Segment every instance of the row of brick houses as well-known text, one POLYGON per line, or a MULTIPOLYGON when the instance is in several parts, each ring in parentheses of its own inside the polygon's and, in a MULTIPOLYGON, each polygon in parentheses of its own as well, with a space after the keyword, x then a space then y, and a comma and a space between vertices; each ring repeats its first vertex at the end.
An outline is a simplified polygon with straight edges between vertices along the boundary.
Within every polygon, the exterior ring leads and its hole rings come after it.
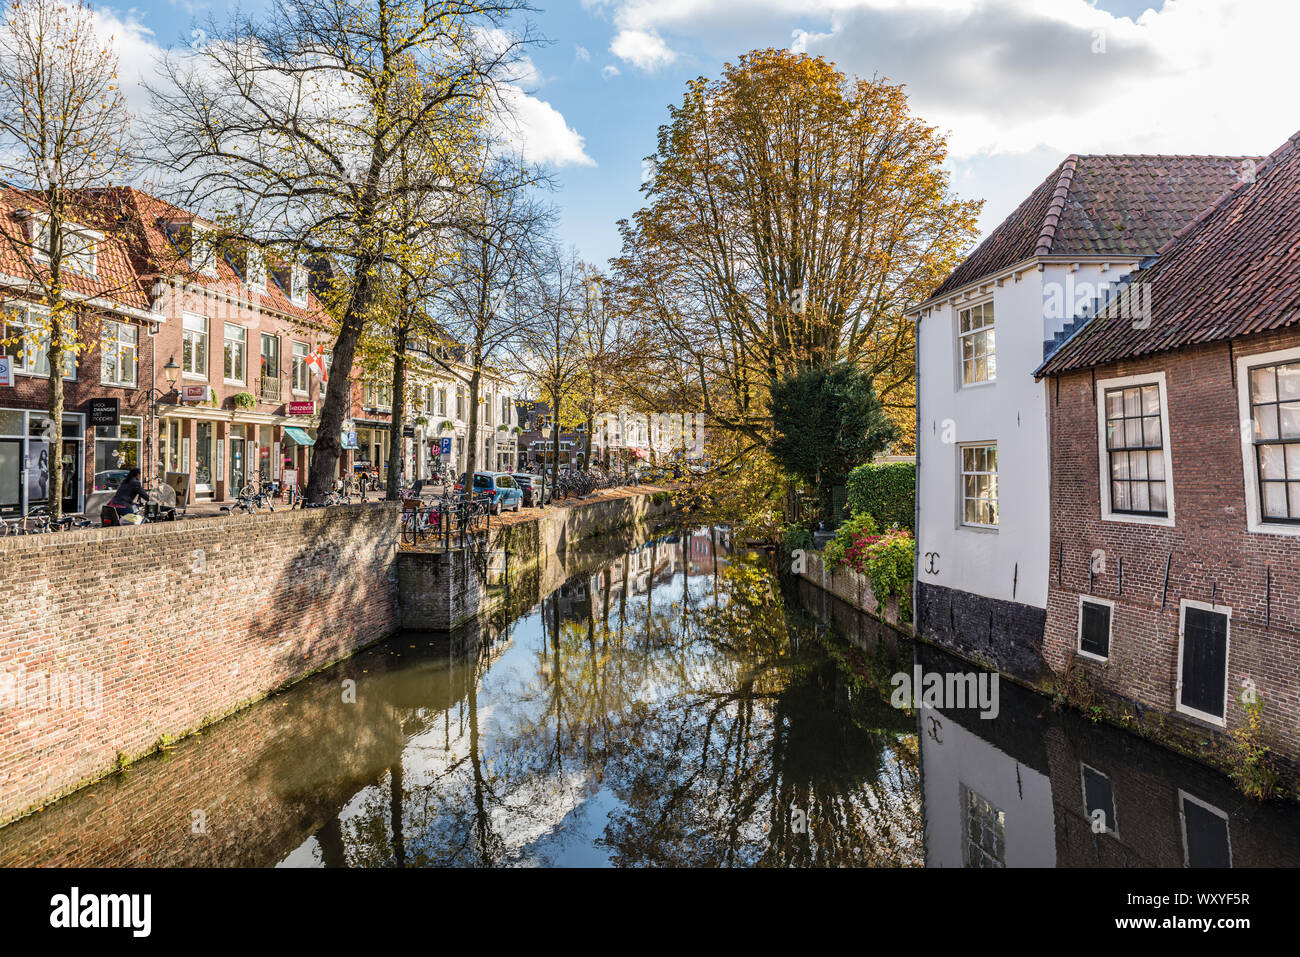
MULTIPOLYGON (((65 257, 67 296, 78 300, 78 353, 65 368, 63 510, 79 513, 93 492, 114 482, 113 472, 139 465, 146 482, 187 485, 189 501, 228 501, 247 483, 293 478, 306 485, 333 339, 307 267, 266 261, 256 249, 221 247, 203 237, 216 234, 212 223, 135 188, 115 187, 80 196, 70 228, 79 239, 76 256, 65 257), (117 425, 94 425, 90 421, 91 405, 106 399, 117 402, 117 425)), ((0 379, 0 515, 24 514, 49 501, 49 442, 43 437, 48 399, 48 360, 34 315, 41 309, 31 281, 42 266, 37 231, 42 221, 40 197, 7 187, 0 195, 0 294, 4 309, 5 373, 0 379)), ((436 364, 415 362, 426 373, 413 381, 402 460, 407 479, 428 478, 442 461, 463 462, 467 438, 464 387, 436 364)), ((362 470, 386 481, 392 414, 388 384, 354 381, 339 474, 362 470)), ((485 401, 503 409, 499 423, 491 410, 480 418, 481 462, 513 462, 513 392, 504 377, 488 374, 485 401)))
MULTIPOLYGON (((116 187, 79 196, 71 228, 85 237, 76 260, 64 262, 69 292, 79 298, 77 339, 83 344, 65 370, 64 464, 63 507, 80 512, 91 492, 113 481, 112 472, 139 465, 147 483, 185 475, 190 500, 227 500, 249 481, 280 478, 287 467, 305 479, 321 384, 308 365, 325 344, 323 314, 301 265, 281 269, 252 250, 220 249, 202 237, 214 227, 199 217, 131 187, 116 187), (117 399, 118 424, 94 426, 89 420, 92 402, 117 399)), ((40 248, 23 248, 21 237, 41 208, 40 196, 6 188, 0 210, 0 227, 21 240, 0 243, 7 258, 2 280, 11 383, 0 381, 0 444, 0 510, 13 515, 47 502, 48 449, 37 426, 47 402, 49 365, 30 317, 41 307, 21 279, 32 274, 31 258, 40 248)))
POLYGON ((1300 765, 1300 201, 1300 146, 1295 136, 1269 157, 1071 157, 918 308, 918 495, 917 630, 929 640, 1033 683, 1060 686, 1064 675, 1141 717, 1155 711, 1162 731, 1195 747, 1245 726, 1249 701, 1263 702, 1264 739, 1284 760, 1300 765))

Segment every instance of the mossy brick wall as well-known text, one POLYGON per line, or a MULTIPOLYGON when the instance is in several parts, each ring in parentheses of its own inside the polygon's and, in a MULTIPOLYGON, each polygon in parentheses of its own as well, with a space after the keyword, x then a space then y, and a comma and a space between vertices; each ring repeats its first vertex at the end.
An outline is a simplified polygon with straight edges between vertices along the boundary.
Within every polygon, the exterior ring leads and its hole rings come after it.
POLYGON ((882 613, 871 586, 869 577, 852 569, 843 567, 828 570, 821 554, 807 551, 804 556, 804 569, 800 576, 843 601, 910 635, 911 625, 900 621, 897 596, 890 597, 882 613))
POLYGON ((21 537, 0 539, 0 823, 103 775, 118 762, 146 754, 162 740, 179 737, 386 635, 398 627, 395 562, 399 520, 396 506, 361 505, 21 537), (60 700, 40 691, 39 675, 84 680, 83 689, 60 700))

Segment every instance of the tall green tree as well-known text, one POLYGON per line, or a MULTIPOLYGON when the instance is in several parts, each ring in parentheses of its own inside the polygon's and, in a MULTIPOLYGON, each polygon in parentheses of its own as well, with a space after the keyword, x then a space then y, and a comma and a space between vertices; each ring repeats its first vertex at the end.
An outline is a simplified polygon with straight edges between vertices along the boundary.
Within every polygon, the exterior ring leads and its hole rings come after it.
POLYGON ((898 429, 885 412, 869 376, 852 363, 842 362, 832 366, 807 368, 775 383, 770 390, 769 408, 773 423, 772 453, 787 472, 817 491, 822 503, 823 514, 830 519, 833 487, 844 482, 852 468, 870 460, 896 438, 898 429))

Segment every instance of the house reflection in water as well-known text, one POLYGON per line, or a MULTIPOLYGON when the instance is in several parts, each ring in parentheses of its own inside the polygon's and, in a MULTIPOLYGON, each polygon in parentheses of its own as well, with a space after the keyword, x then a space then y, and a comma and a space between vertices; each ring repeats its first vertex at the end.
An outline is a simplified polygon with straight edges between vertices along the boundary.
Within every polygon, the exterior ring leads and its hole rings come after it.
MULTIPOLYGON (((1255 802, 1243 796, 1226 777, 1205 766, 1111 726, 1095 724, 1073 711, 1055 708, 1051 699, 1003 681, 999 715, 994 719, 981 719, 978 710, 918 709, 927 867, 1099 866, 1110 867, 1196 867, 1295 866, 1300 864, 1300 812, 1291 804, 1255 802)), ((926 671, 964 671, 967 665, 925 645, 917 647, 917 660, 926 671)))

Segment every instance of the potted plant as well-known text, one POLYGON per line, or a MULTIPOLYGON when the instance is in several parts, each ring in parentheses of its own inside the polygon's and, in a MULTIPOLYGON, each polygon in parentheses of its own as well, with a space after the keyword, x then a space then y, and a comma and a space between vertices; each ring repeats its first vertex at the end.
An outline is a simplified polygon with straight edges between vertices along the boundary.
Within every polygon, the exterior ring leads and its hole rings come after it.
POLYGON ((235 407, 242 409, 251 409, 255 407, 256 403, 256 399, 254 395, 248 392, 241 392, 232 396, 232 401, 235 407))
POLYGON ((449 420, 445 420, 439 425, 439 430, 446 432, 454 431, 455 425, 449 420))
POLYGON ((414 424, 421 427, 429 425, 429 419, 425 416, 421 415, 414 419, 414 424))

